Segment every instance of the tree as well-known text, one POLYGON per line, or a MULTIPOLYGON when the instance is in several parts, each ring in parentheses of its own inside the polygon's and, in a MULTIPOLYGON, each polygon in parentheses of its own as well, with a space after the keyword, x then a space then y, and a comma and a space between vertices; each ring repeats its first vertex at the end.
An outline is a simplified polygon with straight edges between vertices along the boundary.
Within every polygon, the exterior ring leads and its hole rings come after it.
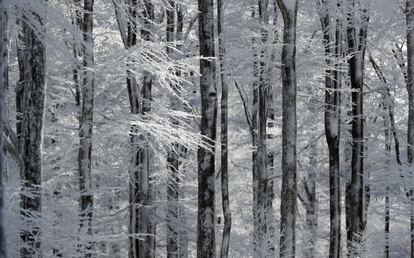
MULTIPOLYGON (((406 10, 407 40, 407 87, 409 102, 408 122, 407 133, 407 158, 408 164, 412 165, 414 162, 414 96, 414 35, 413 31, 414 23, 414 1, 410 0, 406 0, 406 10)), ((411 257, 414 258, 414 191, 411 187, 409 195, 411 208, 410 212, 411 244, 411 257)))
POLYGON ((230 242, 231 224, 231 215, 228 184, 228 84, 226 72, 226 62, 225 55, 226 49, 224 31, 224 0, 217 0, 217 29, 219 40, 219 52, 220 68, 221 92, 221 101, 220 105, 221 115, 221 169, 220 167, 221 177, 222 205, 223 209, 224 223, 220 258, 227 258, 228 256, 230 242))
MULTIPOLYGON (((18 125, 17 129, 19 140, 19 153, 21 157, 20 169, 20 173, 22 181, 21 198, 21 214, 24 219, 25 226, 21 232, 21 239, 25 244, 20 251, 22 257, 38 257, 42 255, 40 249, 40 229, 38 220, 41 214, 41 186, 42 164, 42 152, 41 152, 46 80, 46 51, 43 40, 45 33, 44 18, 38 13, 34 12, 29 15, 25 15, 25 10, 19 9, 20 13, 19 23, 22 27, 20 37, 21 41, 19 47, 18 53, 20 78, 19 79, 19 85, 16 91, 16 104, 18 115, 18 125), (36 29, 31 24, 35 24, 36 29)), ((45 5, 45 1, 36 1, 36 4, 45 5)), ((33 8, 29 4, 28 8, 33 8)))
POLYGON ((364 149, 364 127, 363 98, 364 76, 364 64, 367 34, 368 24, 369 19, 368 10, 361 7, 359 2, 352 1, 348 1, 347 26, 347 37, 348 53, 349 57, 348 61, 350 81, 352 91, 351 95, 352 109, 352 142, 351 179, 350 188, 347 192, 350 206, 350 210, 346 215, 350 224, 348 230, 348 252, 353 253, 362 239, 362 235, 365 229, 366 223, 366 210, 365 201, 366 196, 364 180, 365 180, 364 173, 363 157, 364 149), (357 28, 357 20, 363 22, 357 28))
POLYGON ((209 147, 200 146, 197 153, 198 161, 198 205, 197 240, 197 257, 202 258, 215 257, 215 153, 217 106, 216 67, 215 60, 210 59, 215 57, 214 12, 214 0, 198 0, 199 20, 199 26, 200 64, 201 120, 200 128, 201 134, 209 147))
POLYGON ((280 243, 280 257, 295 257, 295 228, 297 204, 297 183, 296 174, 297 162, 296 151, 297 129, 296 106, 296 96, 297 92, 296 85, 296 32, 298 0, 277 0, 278 5, 283 17, 284 24, 283 35, 282 66, 283 102, 282 106, 283 110, 282 141, 282 178, 281 201, 281 225, 280 230, 281 234, 280 243))
MULTIPOLYGON (((0 131, 3 132, 3 124, 4 119, 3 115, 5 107, 4 100, 4 90, 6 87, 7 75, 5 71, 7 70, 7 43, 6 39, 7 29, 6 15, 6 9, 4 1, 0 0, 0 58, 0 131)), ((4 186, 3 182, 4 172, 4 162, 3 141, 3 137, 0 137, 0 201, 0 258, 6 258, 6 245, 4 227, 4 186)))
MULTIPOLYGON (((93 30, 93 14, 94 0, 84 0, 83 11, 83 19, 81 28, 83 33, 83 77, 81 93, 81 101, 82 105, 81 110, 79 135, 80 139, 80 145, 78 157, 79 171, 79 184, 81 196, 80 201, 81 222, 80 225, 81 230, 84 230, 89 238, 92 234, 92 226, 94 203, 93 199, 92 178, 92 147, 94 100, 94 73, 93 69, 94 63, 93 30)), ((92 257, 92 244, 89 239, 85 246, 85 257, 92 257)))
POLYGON ((323 34, 323 41, 325 49, 325 57, 327 68, 325 78, 325 133, 329 151, 329 174, 330 196, 330 246, 329 257, 340 257, 341 249, 340 245, 341 217, 340 176, 339 174, 340 164, 340 115, 340 104, 341 97, 340 93, 341 85, 341 73, 338 63, 342 53, 342 30, 340 18, 336 17, 336 23, 332 15, 338 16, 338 9, 342 3, 338 0, 334 11, 328 4, 329 1, 323 0, 317 1, 323 34))
MULTIPOLYGON (((176 143, 171 146, 168 154, 167 161, 169 172, 167 179, 167 209, 166 213, 167 231, 167 257, 172 258, 181 257, 182 253, 180 249, 180 234, 179 229, 180 225, 179 214, 179 201, 180 167, 182 163, 180 159, 181 151, 183 147, 176 143)), ((169 0, 166 12, 167 16, 167 23, 166 28, 167 32, 166 39, 171 45, 167 46, 167 53, 170 58, 174 59, 174 52, 173 48, 175 43, 182 34, 182 17, 180 18, 180 13, 178 7, 179 4, 169 0), (177 24, 175 20, 175 19, 177 19, 177 24)), ((171 85, 173 91, 177 94, 170 97, 171 109, 178 112, 182 107, 179 99, 176 97, 181 95, 180 94, 174 85, 171 85)), ((176 126, 179 125, 179 121, 173 119, 172 124, 176 126)))

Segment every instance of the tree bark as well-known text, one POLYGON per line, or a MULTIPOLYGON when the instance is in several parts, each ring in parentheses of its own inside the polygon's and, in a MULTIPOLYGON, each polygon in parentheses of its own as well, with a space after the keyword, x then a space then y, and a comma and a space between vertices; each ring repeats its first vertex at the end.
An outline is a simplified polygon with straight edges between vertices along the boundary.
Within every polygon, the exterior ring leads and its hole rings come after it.
MULTIPOLYGON (((4 93, 7 86, 8 57, 7 40, 7 28, 6 7, 3 0, 0 0, 0 65, 0 132, 3 132, 4 115, 5 111, 4 93)), ((6 258, 6 244, 4 222, 4 187, 3 180, 5 172, 3 147, 4 147, 3 141, 3 137, 0 137, 0 258, 6 258)))
POLYGON ((222 91, 221 102, 221 174, 222 207, 223 209, 224 223, 220 256, 222 258, 228 258, 230 240, 231 226, 231 216, 228 181, 228 87, 225 55, 226 51, 225 41, 223 29, 224 17, 224 5, 223 0, 217 0, 217 28, 219 40, 219 49, 220 71, 220 75, 222 91))
MULTIPOLYGON (((130 233, 139 235, 132 236, 129 256, 132 258, 148 258, 155 257, 155 238, 156 232, 154 198, 153 174, 154 164, 153 152, 149 143, 149 136, 138 131, 138 135, 132 135, 133 159, 131 165, 131 173, 130 200, 131 209, 130 214, 131 218, 130 225, 130 233)), ((141 89, 139 92, 138 87, 133 78, 130 82, 129 89, 129 93, 131 105, 131 113, 138 114, 145 120, 151 111, 152 85, 152 76, 148 71, 144 71, 141 89)), ((148 41, 152 40, 152 36, 151 21, 154 20, 154 6, 152 2, 145 0, 143 3, 143 10, 141 15, 143 26, 140 33, 143 40, 148 41)), ((128 30, 130 39, 133 45, 130 46, 136 45, 136 38, 137 28, 136 21, 132 20, 131 24, 128 30)), ((134 18, 137 4, 136 0, 133 0, 131 8, 132 16, 134 18)))
MULTIPOLYGON (((176 258, 180 257, 179 234, 179 193, 179 178, 180 164, 181 162, 179 157, 181 147, 177 144, 173 144, 168 154, 167 161, 169 172, 167 180, 167 202, 168 200, 166 217, 167 227, 167 258, 176 258)), ((176 14, 175 1, 170 1, 166 11, 167 15, 167 32, 166 34, 168 43, 173 44, 175 40, 176 14)), ((171 104, 170 105, 172 110, 180 110, 180 103, 176 96, 172 96, 170 99, 171 104)), ((174 60, 173 49, 169 46, 167 46, 167 54, 174 60)), ((173 125, 178 125, 178 121, 172 120, 173 125)), ((171 85, 174 91, 176 86, 171 85)), ((177 90, 175 94, 178 94, 177 90)))
POLYGON ((296 37, 297 9, 298 1, 277 0, 280 9, 283 17, 284 25, 283 36, 282 63, 283 102, 282 147, 282 178, 281 201, 281 225, 280 229, 281 234, 280 243, 280 257, 295 257, 295 229, 297 205, 297 158, 296 153, 297 129, 296 106, 296 97, 297 93, 296 84, 296 37))
POLYGON ((347 251, 352 255, 356 255, 356 249, 361 242, 366 224, 366 207, 365 203, 366 195, 363 161, 364 149, 364 130, 363 126, 364 120, 363 115, 363 87, 364 65, 366 42, 368 23, 369 18, 366 9, 359 10, 361 17, 357 18, 355 12, 355 4, 352 0, 349 7, 352 11, 348 13, 348 25, 347 30, 348 54, 350 57, 348 61, 350 80, 352 92, 351 94, 352 104, 352 151, 351 170, 352 170, 349 201, 350 201, 349 220, 350 225, 348 237, 348 246, 352 249, 347 251), (358 31, 356 26, 357 19, 363 21, 358 31))
MULTIPOLYGON (((22 27, 20 38, 24 48, 19 46, 19 69, 20 75, 18 88, 16 92, 17 107, 18 113, 19 152, 22 158, 20 166, 20 172, 22 181, 21 202, 21 214, 24 219, 25 226, 20 235, 24 245, 20 251, 22 257, 41 257, 40 244, 40 230, 38 220, 41 214, 41 190, 42 156, 41 149, 46 80, 46 57, 45 48, 41 38, 45 34, 44 19, 45 18, 34 12, 30 18, 38 20, 39 26, 36 31, 26 22, 28 17, 23 17, 18 21, 22 27)), ((46 4, 42 1, 37 1, 41 4, 46 4)))
MULTIPOLYGON (((413 30, 414 24, 414 0, 406 0, 406 13, 407 35, 407 76, 408 74, 407 82, 407 87, 409 102, 408 126, 407 129, 407 160, 410 167, 414 162, 414 34, 413 30)), ((411 257, 414 258, 414 191, 411 187, 409 194, 411 210, 410 211, 410 217, 411 239, 411 257)), ((412 175, 410 180, 414 180, 412 175)))
MULTIPOLYGON (((325 112, 324 116, 325 122, 325 133, 329 151, 329 168, 330 202, 330 242, 329 257, 334 258, 340 258, 341 248, 340 243, 341 221, 340 174, 339 176, 340 162, 339 148, 340 140, 340 102, 341 74, 337 63, 341 55, 342 29, 340 19, 336 18, 336 25, 330 14, 329 4, 327 0, 319 0, 318 5, 323 33, 323 37, 325 49, 325 58, 327 67, 325 81, 325 112), (331 30, 334 26, 335 30, 331 30)), ((341 2, 337 1, 337 7, 339 8, 341 2)))
POLYGON ((214 11, 214 0, 198 0, 199 20, 199 35, 200 55, 203 59, 200 59, 200 72, 201 76, 200 81, 201 103, 201 134, 204 139, 208 143, 208 147, 199 147, 198 152, 198 214, 197 237, 197 257, 204 258, 215 257, 215 159, 215 153, 217 106, 216 65, 214 60, 206 60, 205 58, 215 58, 214 11))
MULTIPOLYGON (((80 205, 81 219, 80 226, 81 232, 85 232, 88 238, 92 237, 92 226, 94 202, 93 197, 91 164, 92 158, 93 111, 94 107, 94 75, 93 68, 94 64, 93 41, 93 14, 94 0, 84 0, 82 29, 83 35, 83 75, 81 95, 82 108, 81 110, 79 136, 80 138, 80 145, 78 157, 79 171, 79 184, 81 196, 80 199, 80 205)), ((92 242, 88 240, 86 244, 82 246, 85 257, 92 257, 92 242)))

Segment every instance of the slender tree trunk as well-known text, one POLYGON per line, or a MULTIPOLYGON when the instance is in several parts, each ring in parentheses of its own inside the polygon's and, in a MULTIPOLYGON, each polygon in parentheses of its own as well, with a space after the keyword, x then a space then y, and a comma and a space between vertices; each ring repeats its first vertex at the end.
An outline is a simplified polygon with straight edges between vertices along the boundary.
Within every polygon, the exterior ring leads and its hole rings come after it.
MULTIPOLYGON (((79 170, 79 184, 81 196, 80 201, 81 221, 80 226, 81 232, 85 232, 88 238, 92 237, 92 225, 94 202, 93 197, 91 164, 92 156, 93 113, 94 105, 94 75, 93 68, 94 64, 93 41, 93 14, 94 0, 84 0, 84 10, 82 26, 84 44, 83 49, 83 77, 81 95, 82 106, 81 111, 79 135, 80 139, 80 145, 78 158, 79 170)), ((86 250, 80 250, 83 252, 85 257, 92 257, 92 241, 88 239, 86 244, 82 247, 86 250)))
MULTIPOLYGON (((414 162, 414 34, 413 30, 414 26, 414 0, 407 0, 406 5, 406 12, 407 34, 407 58, 408 62, 407 67, 407 88, 409 100, 408 128, 407 131, 407 159, 409 164, 412 165, 414 162)), ((414 198, 413 189, 409 189, 410 193, 409 193, 411 209, 410 217, 411 239, 411 257, 414 258, 414 198)), ((411 179, 413 181, 413 175, 411 179)))
MULTIPOLYGON (((202 258, 206 258, 215 257, 215 159, 215 153, 217 106, 216 65, 214 60, 200 59, 200 72, 201 76, 200 81, 201 103, 201 135, 205 137, 210 147, 199 147, 198 152, 198 214, 197 237, 197 257, 202 258)), ((206 58, 215 57, 214 26, 214 0, 198 0, 199 20, 199 34, 200 56, 206 58)))
MULTIPOLYGON (((24 244, 20 251, 22 257, 41 257, 40 244, 40 235, 39 220, 41 213, 41 188, 42 156, 41 152, 43 120, 46 82, 46 57, 45 48, 40 35, 45 33, 44 18, 34 12, 30 18, 37 19, 39 26, 35 32, 30 25, 25 22, 27 17, 23 17, 20 21, 22 28, 20 38, 24 48, 19 47, 19 57, 20 79, 16 95, 19 116, 18 128, 20 144, 19 148, 19 152, 22 158, 20 166, 20 170, 22 182, 21 203, 21 214, 24 219, 24 228, 21 232, 21 238, 24 244)), ((42 1, 37 1, 41 4, 46 4, 42 1)))
POLYGON ((231 226, 231 215, 229 195, 228 176, 228 88, 225 54, 226 53, 225 38, 223 30, 224 26, 224 5, 223 0, 217 0, 217 28, 219 40, 220 77, 222 90, 221 105, 221 179, 222 201, 224 223, 220 258, 228 258, 230 240, 231 226))
MULTIPOLYGON (((180 224, 180 227, 178 227, 179 257, 182 258, 188 258, 188 232, 185 226, 187 223, 186 219, 185 208, 183 204, 178 204, 178 220, 180 224)), ((178 43, 176 48, 179 50, 182 50, 183 44, 181 41, 183 40, 183 32, 184 22, 183 5, 180 3, 176 3, 176 12, 177 16, 176 21, 176 39, 178 43)), ((181 153, 183 160, 187 159, 188 155, 188 150, 184 146, 180 146, 181 153)), ((185 168, 186 167, 182 166, 181 171, 185 174, 185 168)), ((183 74, 180 70, 177 73, 179 77, 183 74)), ((182 191, 183 190, 179 189, 179 195, 183 195, 182 191)))
POLYGON ((366 196, 363 160, 364 150, 364 131, 363 126, 364 120, 363 115, 363 87, 364 65, 368 20, 367 9, 359 10, 361 17, 362 25, 357 31, 356 24, 357 20, 354 10, 354 3, 352 2, 350 7, 353 11, 348 14, 348 25, 347 29, 348 47, 348 54, 350 57, 348 60, 350 80, 352 92, 351 94, 352 104, 352 153, 351 168, 352 170, 350 194, 349 198, 350 204, 350 214, 348 214, 350 225, 348 243, 350 241, 352 250, 348 250, 352 255, 356 255, 355 250, 361 242, 366 223, 366 207, 365 202, 366 196))
POLYGON ((296 146, 297 134, 296 101, 297 90, 296 87, 296 36, 297 10, 298 0, 277 0, 280 9, 282 14, 284 23, 282 59, 283 107, 282 144, 282 178, 281 201, 281 225, 280 229, 281 234, 280 243, 280 257, 295 257, 295 231, 297 204, 297 178, 296 180, 297 168, 296 146))
MULTIPOLYGON (((253 50, 253 60, 253 74, 254 78, 252 91, 253 95, 251 117, 252 118, 250 128, 251 132, 252 144, 252 171, 253 193, 253 218, 254 222, 253 237, 253 243, 254 253, 259 257, 261 250, 262 252, 261 245, 264 242, 261 238, 259 222, 258 201, 258 175, 257 171, 258 169, 257 164, 258 129, 259 89, 259 63, 257 49, 256 45, 258 40, 254 37, 252 40, 253 50)), ((255 18, 256 14, 255 7, 252 7, 252 17, 255 18)))
MULTIPOLYGON (((130 258, 147 258, 155 257, 155 234, 156 234, 154 198, 153 179, 153 169, 154 163, 153 156, 153 152, 149 144, 149 136, 139 132, 135 126, 131 126, 131 151, 132 155, 129 171, 130 176, 129 197, 130 208, 129 217, 129 247, 128 252, 130 258)), ((137 44, 138 22, 140 16, 144 25, 140 32, 143 39, 147 41, 152 40, 151 36, 151 21, 154 20, 154 7, 151 1, 144 0, 142 3, 137 0, 128 0, 127 18, 123 16, 120 10, 121 0, 114 1, 116 15, 119 29, 125 48, 130 49, 137 44), (137 13, 140 6, 143 10, 141 14, 137 13)), ((151 111, 151 107, 152 77, 149 72, 144 71, 141 88, 139 86, 132 69, 134 69, 127 66, 127 85, 131 114, 140 115, 145 120, 151 111)), ((131 58, 128 62, 135 62, 131 58)))
MULTIPOLYGON (((385 150, 387 158, 386 167, 390 172, 391 149, 392 135, 394 139, 395 156, 397 162, 400 166, 402 164, 400 158, 399 141, 397 135, 395 123, 393 102, 391 98, 390 90, 386 79, 383 73, 380 68, 371 55, 369 55, 369 59, 371 64, 375 71, 382 85, 382 93, 383 101, 382 106, 385 113, 383 117, 385 130, 384 129, 385 141, 385 150)), ((384 231, 385 245, 384 256, 388 258, 390 253, 389 252, 390 247, 389 243, 390 225, 390 202, 388 178, 386 181, 385 205, 384 224, 384 231)), ((390 175, 387 173, 387 177, 390 175)))
MULTIPOLYGON (((81 56, 81 51, 80 47, 78 43, 74 42, 73 47, 73 54, 75 65, 74 63, 73 70, 73 79, 75 86, 75 100, 76 106, 79 107, 79 111, 80 110, 81 104, 81 91, 82 75, 81 71, 82 71, 81 63, 80 65, 79 60, 81 56)), ((73 0, 74 9, 75 9, 72 13, 73 17, 72 18, 72 23, 75 24, 82 32, 82 18, 80 8, 81 10, 81 0, 73 0)), ((80 117, 79 115, 79 119, 80 121, 80 117)))
MULTIPOLYGON (((340 20, 336 18, 336 28, 334 32, 332 29, 334 20, 331 18, 328 2, 327 0, 321 0, 318 4, 324 39, 326 63, 328 67, 326 71, 325 84, 325 133, 329 151, 329 174, 330 196, 330 246, 329 257, 334 258, 339 258, 341 253, 340 240, 341 225, 340 184, 340 177, 339 173, 340 163, 339 147, 340 141, 340 98, 341 76, 338 65, 332 61, 341 57, 341 46, 342 36, 340 20)), ((340 7, 340 1, 336 4, 340 7)))
MULTIPOLYGON (((144 239, 144 241, 136 239, 138 242, 133 251, 134 258, 148 258, 155 257, 155 241, 156 232, 154 198, 154 188, 153 184, 154 178, 154 161, 153 152, 149 143, 149 135, 144 135, 141 133, 136 137, 134 144, 137 149, 135 160, 135 178, 136 196, 133 202, 137 210, 135 221, 136 229, 135 234, 142 234, 139 238, 144 239)), ((148 119, 148 116, 151 111, 152 85, 152 76, 148 71, 144 71, 142 85, 140 95, 141 96, 140 103, 141 109, 139 112, 143 119, 148 119)), ((141 30, 141 36, 144 40, 148 41, 152 40, 152 36, 151 21, 154 20, 154 6, 151 1, 145 0, 142 13, 142 18, 144 26, 141 30)))
MULTIPOLYGON (((7 77, 8 65, 7 61, 8 57, 7 55, 8 51, 7 46, 7 30, 6 11, 4 1, 0 0, 0 65, 0 131, 3 132, 3 125, 5 109, 4 94, 7 84, 7 77)), ((6 258, 6 244, 3 211, 4 213, 4 187, 3 180, 5 172, 4 160, 3 143, 3 137, 0 137, 0 258, 6 258)))
MULTIPOLYGON (((179 158, 180 152, 180 146, 174 143, 169 152, 167 160, 169 172, 167 180, 167 202, 168 200, 166 217, 167 223, 167 258, 176 258, 180 257, 179 242, 179 208, 178 204, 179 198, 179 180, 180 162, 179 158)), ((173 1, 169 1, 169 5, 166 11, 167 15, 167 42, 173 44, 175 40, 175 24, 176 26, 175 17, 176 10, 175 6, 177 4, 173 1)), ((180 106, 179 101, 176 96, 172 96, 170 105, 172 110, 179 110, 180 106)), ((171 47, 167 47, 167 52, 170 57, 174 59, 173 51, 171 47)), ((173 124, 178 125, 178 121, 172 121, 173 124)), ((174 86, 172 84, 173 90, 175 90, 174 86)))

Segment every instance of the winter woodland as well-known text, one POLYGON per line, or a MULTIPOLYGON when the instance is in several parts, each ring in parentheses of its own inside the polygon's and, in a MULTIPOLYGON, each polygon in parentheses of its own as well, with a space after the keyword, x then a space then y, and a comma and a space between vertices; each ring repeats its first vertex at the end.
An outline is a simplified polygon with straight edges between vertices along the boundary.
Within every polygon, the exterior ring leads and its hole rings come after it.
POLYGON ((137 258, 239 257, 266 258, 414 257, 414 0, 32 0, 0 0, 0 224, 0 258, 80 257, 137 258))

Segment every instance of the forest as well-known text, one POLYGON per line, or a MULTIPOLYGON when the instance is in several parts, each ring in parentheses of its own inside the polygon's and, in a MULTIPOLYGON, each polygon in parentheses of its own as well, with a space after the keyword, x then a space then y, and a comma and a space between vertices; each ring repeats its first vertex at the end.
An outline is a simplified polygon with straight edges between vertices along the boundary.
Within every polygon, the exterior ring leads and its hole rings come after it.
POLYGON ((414 257, 414 0, 49 0, 0 0, 0 191, 0 258, 80 257, 85 258, 190 258, 238 257, 267 258, 414 257))

